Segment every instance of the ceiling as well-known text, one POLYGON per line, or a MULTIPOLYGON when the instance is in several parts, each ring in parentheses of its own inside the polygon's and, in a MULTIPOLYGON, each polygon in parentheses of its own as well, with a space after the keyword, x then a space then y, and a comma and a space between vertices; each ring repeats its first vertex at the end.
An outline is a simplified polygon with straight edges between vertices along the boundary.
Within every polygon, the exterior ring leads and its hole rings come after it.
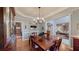
MULTIPOLYGON (((39 13, 38 7, 15 7, 16 13, 16 15, 19 15, 24 17, 33 18, 38 17, 39 13)), ((51 16, 64 10, 68 8, 66 7, 41 7, 40 10, 40 17, 42 17, 47 18, 51 16)))

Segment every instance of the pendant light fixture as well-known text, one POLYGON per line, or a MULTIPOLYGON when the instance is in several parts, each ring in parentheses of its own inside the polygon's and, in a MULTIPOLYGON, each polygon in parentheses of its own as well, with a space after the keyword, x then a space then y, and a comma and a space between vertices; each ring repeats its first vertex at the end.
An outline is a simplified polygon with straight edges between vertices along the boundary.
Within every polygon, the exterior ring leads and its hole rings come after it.
POLYGON ((41 7, 38 7, 38 17, 35 17, 37 18, 32 20, 37 24, 39 23, 40 24, 44 22, 45 22, 45 20, 42 16, 41 18, 40 12, 41 13, 40 11, 41 7))

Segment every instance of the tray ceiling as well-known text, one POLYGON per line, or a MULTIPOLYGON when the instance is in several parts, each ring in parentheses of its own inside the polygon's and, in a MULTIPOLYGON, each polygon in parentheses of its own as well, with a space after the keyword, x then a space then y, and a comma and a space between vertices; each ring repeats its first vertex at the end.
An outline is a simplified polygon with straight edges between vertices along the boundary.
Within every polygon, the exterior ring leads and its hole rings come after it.
MULTIPOLYGON (((15 7, 16 13, 16 15, 20 15, 25 17, 32 18, 38 17, 39 12, 38 7, 15 7)), ((67 9, 67 7, 41 7, 40 12, 40 16, 46 18, 55 14, 64 10, 65 9, 67 9)))

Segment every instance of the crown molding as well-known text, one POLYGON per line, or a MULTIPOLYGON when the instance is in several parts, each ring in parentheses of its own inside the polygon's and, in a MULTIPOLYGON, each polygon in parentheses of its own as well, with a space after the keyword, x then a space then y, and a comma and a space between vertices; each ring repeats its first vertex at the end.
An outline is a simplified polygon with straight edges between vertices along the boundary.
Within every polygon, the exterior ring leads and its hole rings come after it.
MULTIPOLYGON (((68 8, 67 6, 66 8, 64 8, 60 9, 55 12, 52 12, 45 16, 44 17, 45 19, 49 18, 49 17, 54 15, 58 13, 63 11, 64 10, 68 8)), ((33 19, 34 17, 26 15, 21 12, 17 9, 16 10, 16 14, 21 16, 27 18, 33 19)))
POLYGON ((16 9, 16 14, 26 18, 30 18, 33 19, 35 17, 28 16, 23 14, 23 13, 16 9))
POLYGON ((52 12, 43 18, 47 18, 56 14, 63 11, 64 10, 70 8, 68 7, 64 8, 58 10, 54 12, 52 12))

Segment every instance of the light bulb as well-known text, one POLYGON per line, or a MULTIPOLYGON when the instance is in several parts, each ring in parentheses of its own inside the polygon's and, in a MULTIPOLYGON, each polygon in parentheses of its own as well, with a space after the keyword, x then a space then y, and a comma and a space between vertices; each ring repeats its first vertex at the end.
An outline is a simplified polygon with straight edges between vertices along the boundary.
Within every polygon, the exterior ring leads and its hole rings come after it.
POLYGON ((46 19, 42 18, 42 21, 45 22, 45 20, 46 19))
POLYGON ((39 19, 39 17, 36 18, 39 19))
POLYGON ((44 20, 44 18, 40 18, 43 20, 44 20))

